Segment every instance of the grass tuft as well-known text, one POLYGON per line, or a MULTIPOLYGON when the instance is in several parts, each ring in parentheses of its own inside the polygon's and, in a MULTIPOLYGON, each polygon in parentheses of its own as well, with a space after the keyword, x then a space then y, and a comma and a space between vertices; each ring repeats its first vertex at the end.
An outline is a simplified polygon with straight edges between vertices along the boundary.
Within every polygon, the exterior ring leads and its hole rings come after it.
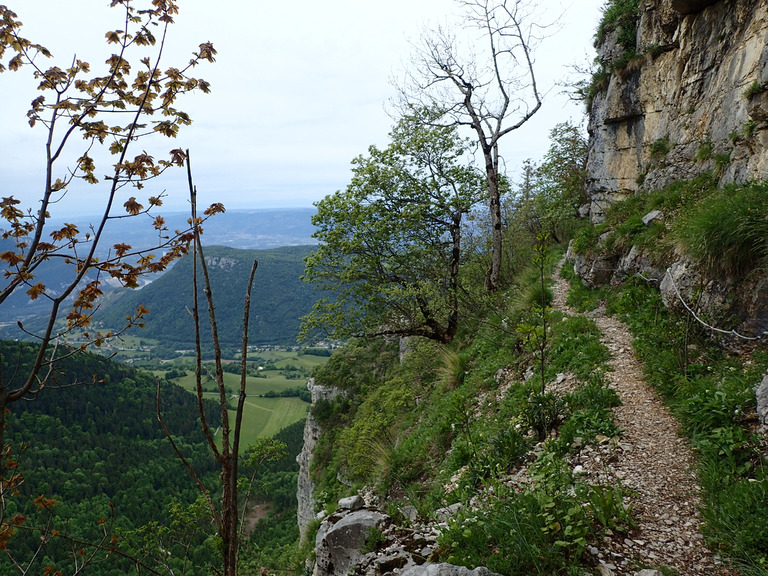
POLYGON ((712 273, 734 276, 742 275, 756 268, 766 268, 768 253, 768 219, 765 214, 768 203, 768 183, 751 183, 743 185, 732 185, 715 191, 679 217, 674 226, 674 235, 687 254, 704 264, 712 273))

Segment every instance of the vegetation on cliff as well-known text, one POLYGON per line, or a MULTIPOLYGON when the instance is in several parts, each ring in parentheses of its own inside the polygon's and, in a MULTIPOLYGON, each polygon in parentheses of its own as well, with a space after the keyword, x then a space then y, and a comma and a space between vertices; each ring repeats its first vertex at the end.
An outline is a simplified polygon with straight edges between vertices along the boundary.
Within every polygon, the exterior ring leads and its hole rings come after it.
MULTIPOLYGON (((578 175, 583 168, 584 145, 575 128, 564 126, 555 131, 552 150, 541 166, 531 170, 522 190, 508 207, 507 240, 530 264, 506 271, 503 292, 468 302, 455 338, 448 344, 423 339, 393 340, 356 340, 333 354, 328 363, 314 372, 318 383, 343 389, 346 393, 332 402, 317 403, 312 412, 325 431, 316 451, 314 470, 319 505, 333 507, 338 498, 361 486, 373 486, 396 515, 399 507, 411 504, 423 519, 435 518, 444 507, 458 503, 464 507, 443 532, 437 558, 469 566, 484 565, 500 573, 561 571, 584 564, 586 548, 606 531, 628 531, 633 523, 617 486, 584 485, 566 462, 571 452, 618 434, 609 412, 618 399, 604 381, 607 352, 591 319, 564 317, 549 307, 548 275, 561 252, 549 245, 548 230, 556 230, 563 243, 574 233, 578 175), (571 152, 572 162, 562 162, 571 152)), ((468 293, 477 294, 484 278, 479 274, 468 279, 468 293)))
MULTIPOLYGON (((632 251, 651 272, 664 270, 683 254, 705 274, 694 294, 701 294, 709 278, 735 287, 763 276, 765 263, 765 184, 757 182, 721 187, 712 172, 659 190, 640 192, 610 206, 602 224, 577 223, 573 211, 558 212, 557 205, 575 206, 562 177, 550 188, 540 177, 553 173, 539 167, 521 184, 505 225, 507 239, 531 264, 507 268, 503 293, 471 302, 454 339, 446 344, 417 339, 356 341, 341 349, 315 374, 319 383, 347 390, 345 397, 315 405, 315 415, 325 430, 319 444, 314 470, 319 505, 332 509, 339 497, 370 486, 387 504, 388 511, 407 525, 405 507, 414 506, 420 519, 438 519, 451 504, 461 505, 440 536, 440 546, 432 559, 473 566, 482 565, 501 573, 577 573, 596 561, 587 551, 606 535, 633 534, 634 521, 620 485, 585 484, 570 464, 572 455, 590 444, 617 441, 621 434, 610 416, 618 397, 604 382, 607 354, 590 319, 562 316, 548 307, 547 277, 559 253, 544 248, 553 215, 561 214, 559 240, 574 236, 573 253, 601 261, 610 284, 588 292, 571 270, 573 304, 584 310, 600 308, 623 318, 634 332, 637 353, 645 364, 648 380, 668 401, 698 453, 707 543, 744 574, 765 576, 768 559, 764 536, 768 527, 760 512, 768 503, 764 437, 757 433, 754 390, 766 363, 765 351, 753 346, 735 357, 702 321, 730 329, 741 322, 732 301, 697 317, 684 307, 665 308, 658 290, 661 277, 645 277, 629 264, 617 266, 632 251)), ((554 148, 579 142, 560 129, 554 148)), ((562 149, 547 158, 563 158, 562 149)))

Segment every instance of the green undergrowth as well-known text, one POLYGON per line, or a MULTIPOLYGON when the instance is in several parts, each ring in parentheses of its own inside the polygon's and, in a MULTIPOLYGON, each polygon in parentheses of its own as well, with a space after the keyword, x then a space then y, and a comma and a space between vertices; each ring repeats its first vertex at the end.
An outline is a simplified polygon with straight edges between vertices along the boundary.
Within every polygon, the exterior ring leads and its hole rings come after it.
POLYGON ((676 236, 687 252, 713 273, 731 276, 743 275, 757 268, 766 269, 768 254, 768 219, 765 214, 768 203, 768 182, 752 182, 745 184, 728 186, 714 191, 679 219, 676 229, 676 236))
POLYGON ((384 340, 353 343, 315 373, 320 384, 341 383, 354 393, 313 409, 325 428, 314 469, 320 506, 332 507, 338 498, 372 485, 394 514, 405 505, 413 505, 422 520, 436 520, 440 508, 459 503, 462 509, 443 531, 434 559, 472 567, 483 565, 500 574, 538 573, 579 574, 593 561, 585 549, 608 532, 625 533, 632 527, 631 511, 624 503, 620 486, 591 486, 573 475, 569 455, 589 444, 620 436, 610 409, 620 403, 615 392, 607 386, 605 375, 609 354, 592 319, 566 316, 549 308, 551 293, 547 277, 556 256, 540 250, 541 263, 519 274, 514 291, 498 299, 505 303, 470 329, 466 328, 449 347, 420 339, 410 339, 402 362, 397 361, 398 344, 384 340), (513 482, 510 477, 526 469, 529 482, 513 482), (572 386, 555 385, 561 373, 572 386))
POLYGON ((636 354, 643 364, 648 382, 659 391, 691 439, 699 458, 698 473, 704 499, 705 535, 714 550, 726 556, 742 575, 756 576, 768 574, 768 520, 764 512, 768 507, 768 470, 765 439, 756 432, 755 398, 754 388, 761 380, 768 358, 764 347, 746 355, 729 356, 711 338, 704 328, 689 317, 671 314, 664 307, 658 291, 639 278, 593 291, 586 290, 567 267, 563 274, 571 278, 573 287, 569 299, 571 304, 584 311, 603 303, 609 313, 619 316, 628 324, 633 335, 636 354))
POLYGON ((627 50, 634 49, 636 44, 637 24, 639 17, 640 10, 639 5, 639 0, 609 0, 603 10, 603 15, 598 25, 597 31, 595 35, 595 45, 597 46, 605 40, 607 34, 614 31, 618 32, 618 43, 627 50))
POLYGON ((603 224, 581 228, 574 239, 574 251, 578 254, 588 255, 600 252, 602 256, 616 258, 628 252, 633 245, 642 250, 656 265, 667 265, 681 253, 698 263, 703 270, 715 276, 743 277, 753 272, 768 269, 768 220, 765 216, 768 203, 768 183, 762 181, 718 187, 717 180, 710 172, 689 181, 680 181, 660 190, 639 192, 610 206, 603 224), (657 209, 663 217, 647 224, 643 224, 642 217, 657 209))

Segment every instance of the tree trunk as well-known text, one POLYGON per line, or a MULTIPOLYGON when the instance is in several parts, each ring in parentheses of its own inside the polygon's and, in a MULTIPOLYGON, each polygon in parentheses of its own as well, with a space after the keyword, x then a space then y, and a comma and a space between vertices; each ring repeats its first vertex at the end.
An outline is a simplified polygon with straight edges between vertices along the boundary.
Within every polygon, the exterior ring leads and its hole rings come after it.
POLYGON ((486 177, 488 189, 492 231, 492 239, 491 262, 486 274, 485 287, 490 293, 498 290, 500 272, 502 260, 503 242, 501 208, 498 174, 498 165, 496 161, 497 149, 483 146, 483 150, 486 166, 486 177))

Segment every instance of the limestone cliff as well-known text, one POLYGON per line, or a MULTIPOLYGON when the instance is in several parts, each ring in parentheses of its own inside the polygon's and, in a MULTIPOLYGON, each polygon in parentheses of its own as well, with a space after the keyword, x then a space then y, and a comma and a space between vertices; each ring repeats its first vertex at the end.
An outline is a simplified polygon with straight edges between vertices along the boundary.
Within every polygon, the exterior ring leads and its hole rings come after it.
MULTIPOLYGON (((301 541, 305 540, 310 523, 316 518, 315 507, 315 501, 313 495, 315 485, 311 477, 311 464, 314 451, 321 433, 321 429, 310 411, 307 416, 304 432, 303 447, 297 458, 299 466, 299 473, 297 489, 298 508, 297 515, 301 541)), ((316 384, 314 378, 310 378, 306 386, 311 394, 311 400, 313 405, 320 400, 332 400, 342 393, 339 389, 316 384)))
MULTIPOLYGON (((768 179, 768 6, 764 0, 639 0, 637 13, 625 13, 622 21, 599 30, 598 59, 600 69, 593 79, 589 122, 590 142, 587 164, 587 192, 591 202, 580 211, 596 223, 602 223, 607 206, 641 191, 660 190, 675 182, 688 181, 708 173, 721 185, 768 179)), ((635 246, 622 251, 603 249, 584 255, 570 253, 578 274, 590 285, 602 284, 638 272, 661 288, 666 305, 681 308, 696 298, 699 308, 713 316, 735 319, 739 332, 759 336, 768 332, 768 279, 763 272, 732 278, 706 272, 677 247, 659 263, 635 246)), ((673 215, 654 211, 642 219, 647 227, 654 220, 669 225, 673 215)), ((599 246, 611 245, 610 233, 601 235, 599 246)))
MULTIPOLYGON (((625 197, 639 189, 660 189, 674 180, 689 179, 706 171, 715 171, 723 183, 768 177, 768 66, 768 8, 763 0, 640 0, 635 51, 628 64, 605 78, 591 105, 589 129, 591 138, 588 166, 588 189, 591 198, 590 215, 593 221, 600 221, 607 202, 625 197)), ((618 41, 619 30, 605 35, 598 49, 598 60, 609 71, 626 51, 618 41)))

